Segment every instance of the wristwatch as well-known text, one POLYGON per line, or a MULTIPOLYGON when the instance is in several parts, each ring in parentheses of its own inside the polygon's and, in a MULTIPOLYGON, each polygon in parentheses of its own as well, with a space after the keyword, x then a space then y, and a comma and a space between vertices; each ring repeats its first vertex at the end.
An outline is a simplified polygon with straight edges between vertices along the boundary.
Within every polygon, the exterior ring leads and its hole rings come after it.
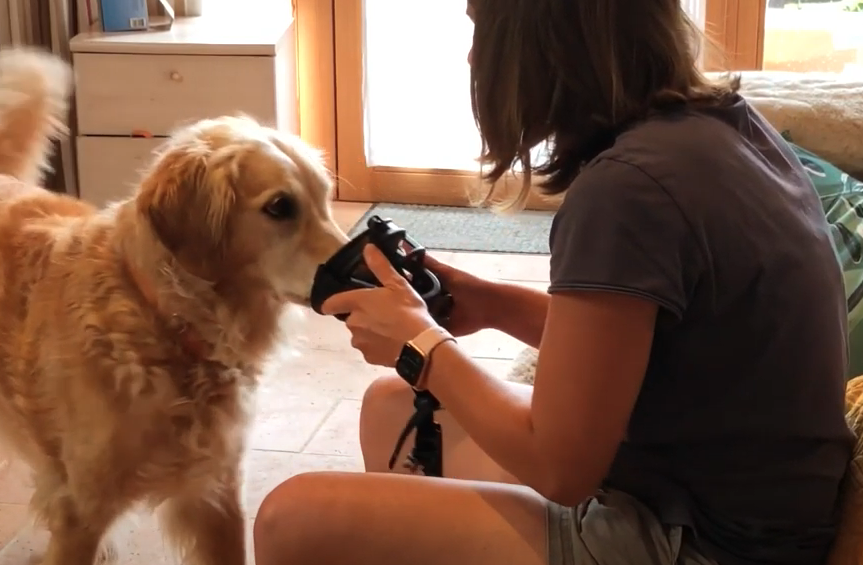
POLYGON ((397 374, 416 390, 423 390, 425 386, 425 379, 429 364, 430 357, 435 348, 448 341, 455 341, 454 337, 446 330, 439 326, 435 326, 425 330, 404 345, 399 356, 396 361, 395 368, 397 374))

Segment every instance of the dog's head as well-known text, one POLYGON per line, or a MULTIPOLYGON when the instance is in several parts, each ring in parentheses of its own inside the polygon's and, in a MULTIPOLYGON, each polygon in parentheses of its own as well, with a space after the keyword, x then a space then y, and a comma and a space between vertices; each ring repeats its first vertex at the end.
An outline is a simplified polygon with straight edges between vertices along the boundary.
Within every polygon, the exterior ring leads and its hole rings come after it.
POLYGON ((332 181, 321 160, 321 156, 298 138, 261 125, 247 117, 224 117, 199 122, 178 132, 169 139, 157 156, 138 193, 135 206, 156 237, 186 272, 227 290, 242 285, 246 292, 263 286, 280 300, 307 304, 316 268, 346 242, 347 238, 332 220, 330 204, 332 181))

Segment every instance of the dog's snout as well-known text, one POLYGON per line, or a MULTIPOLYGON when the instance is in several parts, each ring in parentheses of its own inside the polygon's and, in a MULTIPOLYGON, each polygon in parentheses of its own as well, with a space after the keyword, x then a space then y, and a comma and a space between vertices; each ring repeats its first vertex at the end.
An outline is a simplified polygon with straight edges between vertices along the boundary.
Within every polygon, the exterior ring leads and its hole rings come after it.
POLYGON ((350 239, 340 227, 332 221, 324 225, 318 241, 318 258, 319 263, 324 263, 343 247, 350 239))

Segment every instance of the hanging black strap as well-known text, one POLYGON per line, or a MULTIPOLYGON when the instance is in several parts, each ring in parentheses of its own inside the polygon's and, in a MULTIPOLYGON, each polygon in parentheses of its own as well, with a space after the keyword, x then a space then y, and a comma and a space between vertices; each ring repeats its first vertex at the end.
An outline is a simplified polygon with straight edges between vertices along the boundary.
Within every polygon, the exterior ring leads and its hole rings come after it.
POLYGON ((416 430, 415 442, 404 466, 413 471, 419 470, 427 476, 443 477, 443 455, 441 425, 435 421, 434 413, 441 408, 439 401, 429 391, 415 391, 414 407, 415 411, 407 423, 398 440, 389 462, 389 469, 393 469, 405 442, 412 431, 416 430))

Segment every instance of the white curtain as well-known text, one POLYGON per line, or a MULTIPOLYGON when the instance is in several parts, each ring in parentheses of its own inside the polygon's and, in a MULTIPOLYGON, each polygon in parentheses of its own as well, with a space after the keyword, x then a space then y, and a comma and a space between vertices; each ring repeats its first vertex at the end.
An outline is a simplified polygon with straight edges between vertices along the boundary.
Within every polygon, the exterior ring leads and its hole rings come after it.
MULTIPOLYGON (((43 47, 68 60, 70 59, 69 40, 77 32, 76 9, 75 0, 0 0, 0 50, 19 45, 34 45, 43 47)), ((70 137, 61 141, 53 160, 54 174, 45 180, 47 187, 62 192, 77 195, 77 185, 73 149, 70 137)))

